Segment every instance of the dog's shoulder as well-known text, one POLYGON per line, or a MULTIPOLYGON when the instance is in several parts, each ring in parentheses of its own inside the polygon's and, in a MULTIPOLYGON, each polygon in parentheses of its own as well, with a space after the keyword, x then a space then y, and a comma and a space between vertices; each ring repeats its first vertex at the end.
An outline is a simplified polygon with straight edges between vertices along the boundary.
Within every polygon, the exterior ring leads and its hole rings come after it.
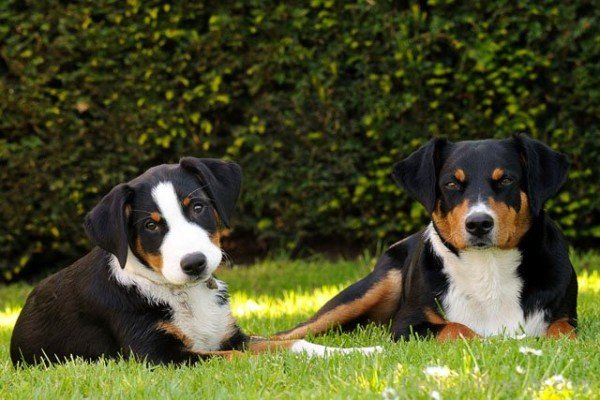
POLYGON ((377 261, 375 268, 375 270, 402 269, 406 267, 413 259, 416 254, 419 254, 423 247, 423 242, 425 233, 424 229, 390 245, 377 261))

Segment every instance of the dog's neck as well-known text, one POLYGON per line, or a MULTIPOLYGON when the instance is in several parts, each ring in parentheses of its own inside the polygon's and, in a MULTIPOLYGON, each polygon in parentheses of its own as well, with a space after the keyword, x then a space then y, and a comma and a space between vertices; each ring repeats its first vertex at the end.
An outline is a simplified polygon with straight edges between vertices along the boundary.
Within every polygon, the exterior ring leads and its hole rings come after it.
POLYGON ((448 289, 440 300, 447 318, 452 321, 465 324, 483 336, 502 334, 514 335, 523 332, 529 335, 536 336, 543 334, 545 328, 544 313, 538 310, 526 318, 520 304, 523 280, 519 275, 518 269, 522 260, 521 250, 515 249, 502 249, 494 247, 483 249, 471 248, 455 253, 445 246, 432 224, 425 231, 425 240, 429 241, 435 254, 442 263, 442 271, 448 279, 448 289))

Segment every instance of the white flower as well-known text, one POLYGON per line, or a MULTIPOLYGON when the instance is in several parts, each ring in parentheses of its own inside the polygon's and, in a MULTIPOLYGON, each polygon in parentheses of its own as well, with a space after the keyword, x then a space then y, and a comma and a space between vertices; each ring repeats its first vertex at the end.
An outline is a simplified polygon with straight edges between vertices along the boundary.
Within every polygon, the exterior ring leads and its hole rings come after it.
POLYGON ((441 395, 438 391, 434 390, 430 393, 431 398, 435 400, 440 400, 442 399, 441 395))
POLYGON ((567 389, 571 389, 572 385, 570 381, 566 380, 563 375, 559 374, 551 377, 545 380, 544 379, 543 385, 546 386, 550 386, 555 388, 559 390, 567 389))
POLYGON ((430 376, 437 378, 444 378, 450 376, 452 372, 450 369, 444 366, 430 366, 430 367, 425 368, 424 373, 430 376))
POLYGON ((542 354, 542 350, 522 346, 519 348, 519 352, 523 354, 531 354, 537 356, 541 356, 542 354))
POLYGON ((524 368, 519 365, 517 366, 516 367, 516 372, 519 374, 524 374, 525 372, 524 368))
POLYGON ((397 392, 394 388, 393 388, 388 387, 383 390, 382 395, 383 399, 388 400, 399 400, 399 396, 397 392))
POLYGON ((524 333, 517 335, 515 337, 516 340, 521 340, 526 338, 528 336, 524 333))

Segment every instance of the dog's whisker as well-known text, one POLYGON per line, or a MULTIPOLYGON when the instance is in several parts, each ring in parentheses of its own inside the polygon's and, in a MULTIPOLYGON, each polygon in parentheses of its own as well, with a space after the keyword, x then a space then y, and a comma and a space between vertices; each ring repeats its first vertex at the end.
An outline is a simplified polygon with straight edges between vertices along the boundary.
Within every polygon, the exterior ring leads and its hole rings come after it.
POLYGON ((135 209, 130 210, 133 212, 137 212, 151 214, 153 213, 150 211, 135 209))
POLYGON ((191 195, 199 190, 206 188, 208 185, 209 184, 204 184, 197 188, 192 191, 186 196, 184 197, 190 197, 191 195))
POLYGON ((221 252, 223 256, 223 258, 221 264, 228 268, 231 268, 233 265, 233 261, 232 259, 227 252, 222 249, 221 248, 221 252))
POLYGON ((139 219, 133 223, 133 225, 137 225, 139 223, 144 221, 148 219, 147 217, 143 217, 139 219))

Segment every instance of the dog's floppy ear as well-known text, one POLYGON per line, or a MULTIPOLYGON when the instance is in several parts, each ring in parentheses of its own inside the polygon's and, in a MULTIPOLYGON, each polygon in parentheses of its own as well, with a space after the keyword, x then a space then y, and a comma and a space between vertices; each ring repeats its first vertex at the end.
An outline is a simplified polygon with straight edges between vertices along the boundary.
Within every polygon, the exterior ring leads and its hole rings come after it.
POLYGON ((533 215, 538 215, 541 211, 545 202, 557 193, 566 180, 569 167, 569 162, 566 155, 555 151, 542 142, 531 138, 524 134, 515 134, 513 137, 519 149, 524 168, 526 189, 530 205, 533 215))
POLYGON ((439 156, 441 149, 449 142, 445 139, 433 138, 426 144, 414 152, 407 158, 394 164, 392 175, 397 184, 404 189, 424 206, 429 213, 433 212, 435 206, 436 194, 437 175, 439 166, 439 156))
POLYGON ((127 259, 128 247, 126 206, 133 192, 131 188, 126 184, 119 184, 110 191, 85 217, 84 226, 86 232, 91 242, 106 251, 111 253, 116 256, 121 267, 124 268, 127 259))
POLYGON ((224 225, 229 228, 229 218, 233 213, 241 188, 242 172, 240 166, 234 162, 216 159, 185 157, 180 160, 181 167, 197 175, 202 183, 212 203, 224 225))

